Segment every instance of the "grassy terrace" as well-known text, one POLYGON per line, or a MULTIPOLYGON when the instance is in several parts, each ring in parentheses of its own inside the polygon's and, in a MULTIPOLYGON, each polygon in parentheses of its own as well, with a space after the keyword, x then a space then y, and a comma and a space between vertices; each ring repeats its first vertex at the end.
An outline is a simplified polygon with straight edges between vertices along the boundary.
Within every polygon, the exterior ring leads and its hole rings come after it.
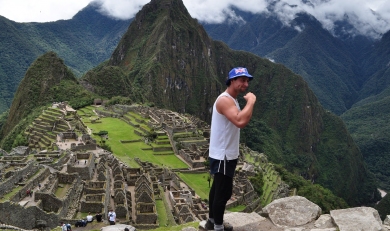
POLYGON ((164 202, 161 200, 156 200, 156 206, 158 217, 159 226, 162 227, 166 226, 169 223, 167 219, 167 214, 165 208, 164 202))
MULTIPOLYGON (((4 195, 3 198, 0 198, 0 203, 4 202, 10 199, 11 198, 21 190, 22 186, 19 185, 17 186, 16 187, 12 189, 12 191, 4 195)), ((28 180, 30 181, 32 179, 40 173, 44 171, 44 169, 38 169, 34 174, 30 176, 28 180)), ((13 168, 8 168, 8 170, 13 170, 13 168)), ((33 156, 31 155, 30 155, 31 157, 33 156)))
POLYGON ((13 190, 7 194, 4 195, 3 198, 0 199, 1 204, 2 203, 6 201, 10 200, 11 196, 12 197, 21 190, 22 186, 18 186, 14 188, 13 189, 13 190))
POLYGON ((55 196, 58 198, 62 198, 66 196, 66 194, 70 187, 70 184, 60 184, 57 188, 55 192, 55 196))
MULTIPOLYGON (((92 132, 98 132, 103 130, 108 131, 108 135, 109 139, 105 141, 111 147, 112 151, 118 159, 132 167, 139 167, 139 165, 135 162, 134 158, 138 158, 143 161, 147 161, 161 166, 165 166, 169 167, 173 169, 182 168, 187 168, 188 166, 174 155, 167 155, 162 158, 157 155, 155 155, 151 149, 151 147, 143 142, 121 143, 120 140, 137 140, 142 138, 134 133, 134 127, 121 120, 117 118, 113 118, 107 117, 100 119, 101 123, 90 123, 90 117, 82 117, 87 126, 92 129, 92 132)), ((101 138, 93 135, 93 138, 100 142, 101 138)), ((84 111, 92 110, 89 108, 85 108, 84 111)))
MULTIPOLYGON (((272 201, 273 195, 281 181, 281 179, 278 173, 274 170, 272 165, 270 164, 264 163, 266 164, 260 164, 262 169, 266 170, 265 171, 263 176, 264 184, 262 190, 263 188, 262 200, 261 202, 262 206, 266 206, 268 204, 272 201)), ((245 160, 250 163, 255 163, 254 158, 249 155, 250 154, 245 154, 245 160)))
MULTIPOLYGON (((195 190, 196 194, 203 199, 208 199, 209 192, 210 190, 209 186, 209 182, 207 180, 209 176, 209 173, 177 173, 182 180, 188 184, 191 188, 195 190)), ((211 187, 212 182, 211 180, 210 185, 211 187)))

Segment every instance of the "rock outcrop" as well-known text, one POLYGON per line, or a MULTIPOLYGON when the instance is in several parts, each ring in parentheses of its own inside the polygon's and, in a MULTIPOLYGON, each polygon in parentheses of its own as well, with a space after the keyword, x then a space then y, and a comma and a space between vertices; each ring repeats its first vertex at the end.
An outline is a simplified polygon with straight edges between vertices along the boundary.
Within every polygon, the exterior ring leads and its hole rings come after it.
MULTIPOLYGON (((369 207, 358 207, 346 209, 334 210, 330 211, 330 214, 321 214, 321 208, 303 197, 297 196, 290 196, 292 197, 283 198, 275 200, 264 208, 261 213, 246 213, 238 212, 226 213, 224 217, 225 221, 233 225, 235 231, 257 231, 261 230, 274 231, 390 231, 390 215, 387 216, 384 222, 382 222, 377 211, 373 208, 369 207)), ((203 231, 206 220, 199 223, 199 230, 203 231)))

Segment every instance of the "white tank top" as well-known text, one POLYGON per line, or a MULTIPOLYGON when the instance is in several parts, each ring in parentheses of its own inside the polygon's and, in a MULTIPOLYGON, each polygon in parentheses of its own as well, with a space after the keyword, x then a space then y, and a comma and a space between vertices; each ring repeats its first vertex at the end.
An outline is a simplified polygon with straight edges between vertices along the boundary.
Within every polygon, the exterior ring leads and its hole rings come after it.
POLYGON ((213 108, 211 126, 210 142, 209 151, 209 157, 219 160, 223 160, 225 159, 230 160, 237 159, 239 155, 239 149, 240 129, 232 123, 223 115, 219 113, 216 108, 216 104, 220 97, 228 97, 232 99, 235 103, 239 111, 240 109, 239 105, 236 99, 231 96, 226 92, 221 93, 214 103, 213 108))

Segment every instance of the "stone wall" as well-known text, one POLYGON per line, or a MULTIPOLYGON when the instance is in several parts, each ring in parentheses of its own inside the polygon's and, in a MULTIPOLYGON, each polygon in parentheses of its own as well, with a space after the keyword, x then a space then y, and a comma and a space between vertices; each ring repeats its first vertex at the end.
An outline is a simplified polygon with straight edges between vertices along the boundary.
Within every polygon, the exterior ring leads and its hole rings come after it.
POLYGON ((15 170, 11 176, 2 182, 1 181, 0 188, 0 197, 4 196, 6 194, 12 190, 18 182, 19 182, 26 176, 36 172, 37 171, 39 167, 34 164, 33 162, 30 162, 22 168, 15 170))
POLYGON ((137 207, 136 219, 136 223, 139 224, 156 224, 157 222, 157 216, 156 207, 154 203, 144 203, 140 202, 142 203, 137 203, 136 207, 137 207))
POLYGON ((66 152, 68 151, 61 151, 60 154, 61 152, 62 157, 60 157, 57 161, 57 162, 50 164, 46 164, 49 166, 55 169, 60 170, 61 170, 64 164, 69 161, 70 155, 66 152))
POLYGON ((62 209, 64 205, 62 200, 61 200, 52 194, 37 192, 35 192, 35 200, 41 200, 41 204, 44 211, 47 212, 51 212, 58 213, 60 209, 62 209))
POLYGON ((81 167, 79 166, 75 166, 74 163, 68 163, 67 166, 67 172, 70 173, 78 173, 83 180, 90 180, 92 177, 94 172, 95 164, 95 155, 88 153, 86 154, 80 153, 78 154, 77 155, 77 159, 81 161, 87 161, 86 165, 81 167))
POLYGON ((80 144, 71 148, 72 151, 90 150, 96 150, 97 145, 95 144, 97 143, 91 143, 89 144, 80 144))
POLYGON ((66 193, 65 197, 61 198, 63 203, 63 206, 61 210, 59 211, 58 215, 61 219, 62 218, 66 217, 71 206, 75 201, 79 200, 79 193, 82 189, 84 185, 81 182, 81 178, 76 174, 68 174, 74 176, 74 180, 66 193))
MULTIPOLYGON (((50 175, 50 170, 47 168, 45 168, 42 166, 39 167, 42 169, 42 172, 31 179, 29 179, 27 183, 18 191, 20 192, 14 195, 14 196, 10 198, 10 201, 14 202, 18 202, 23 198, 27 196, 27 195, 26 191, 31 189, 35 187, 36 186, 47 177, 50 175)), ((38 168, 37 171, 39 171, 38 168)))
POLYGON ((88 212, 95 213, 103 211, 105 206, 104 205, 105 198, 106 198, 104 194, 101 201, 81 201, 80 208, 80 212, 88 212))
POLYGON ((60 221, 56 213, 47 213, 37 206, 32 206, 25 208, 21 206, 17 203, 9 202, 5 202, 0 204, 0 223, 9 224, 18 227, 29 230, 36 227, 37 221, 42 220, 46 221, 46 225, 52 229, 57 227, 60 221))

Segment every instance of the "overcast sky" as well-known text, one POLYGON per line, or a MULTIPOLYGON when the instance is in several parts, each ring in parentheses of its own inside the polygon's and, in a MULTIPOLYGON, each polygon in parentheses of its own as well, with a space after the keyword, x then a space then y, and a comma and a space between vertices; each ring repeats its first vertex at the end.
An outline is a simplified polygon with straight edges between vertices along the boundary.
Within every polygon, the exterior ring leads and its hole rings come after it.
MULTIPOLYGON (((287 26, 297 13, 304 11, 309 13, 317 18, 323 25, 327 29, 332 30, 335 21, 342 19, 348 16, 349 21, 356 27, 359 33, 364 34, 373 35, 379 33, 384 33, 390 30, 390 0, 305 0, 310 3, 303 4, 301 0, 182 0, 192 17, 196 18, 200 21, 214 23, 223 22, 227 17, 231 20, 240 20, 231 9, 232 5, 242 10, 255 13, 262 12, 266 12, 267 7, 270 2, 278 2, 273 10, 287 26)), ((62 19, 69 19, 84 7, 88 5, 91 0, 0 0, 0 15, 17 22, 43 22, 54 21, 62 19)), ((124 19, 132 18, 149 0, 95 0, 102 3, 102 9, 105 13, 117 18, 124 19)))

